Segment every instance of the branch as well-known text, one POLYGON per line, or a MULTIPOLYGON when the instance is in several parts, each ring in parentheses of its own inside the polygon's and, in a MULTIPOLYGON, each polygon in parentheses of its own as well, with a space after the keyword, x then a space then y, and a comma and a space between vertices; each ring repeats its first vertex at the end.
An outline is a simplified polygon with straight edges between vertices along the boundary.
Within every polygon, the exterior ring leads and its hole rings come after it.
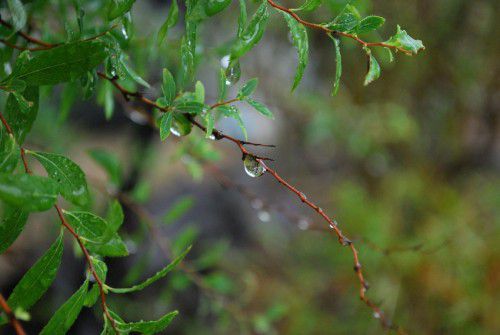
POLYGON ((268 4, 278 10, 286 13, 293 17, 299 23, 312 29, 320 30, 329 35, 338 36, 343 36, 354 40, 360 44, 364 47, 374 47, 376 46, 383 47, 400 51, 408 55, 413 54, 409 51, 397 46, 387 44, 383 42, 367 42, 352 34, 336 30, 330 29, 323 25, 309 22, 302 19, 294 12, 290 9, 277 4, 272 0, 267 0, 268 4))
MULTIPOLYGON (((82 241, 80 237, 72 227, 67 221, 64 216, 61 208, 57 203, 53 206, 56 210, 61 223, 70 233, 74 237, 78 244, 84 255, 89 268, 89 270, 98 285, 100 293, 101 301, 101 305, 106 318, 109 320, 116 334, 119 334, 118 330, 117 330, 115 321, 110 314, 106 301, 106 294, 104 290, 104 286, 102 281, 99 277, 92 262, 91 257, 88 251, 82 241)), ((25 154, 25 147, 20 147, 21 158, 25 169, 25 173, 32 174, 32 172, 29 167, 27 161, 25 154)), ((2 123, 5 127, 9 135, 13 137, 14 135, 10 126, 5 118, 0 111, 0 119, 2 123)))
POLYGON ((26 335, 26 333, 23 328, 19 320, 16 318, 14 313, 10 307, 2 294, 0 294, 0 306, 7 316, 9 320, 17 335, 26 335))

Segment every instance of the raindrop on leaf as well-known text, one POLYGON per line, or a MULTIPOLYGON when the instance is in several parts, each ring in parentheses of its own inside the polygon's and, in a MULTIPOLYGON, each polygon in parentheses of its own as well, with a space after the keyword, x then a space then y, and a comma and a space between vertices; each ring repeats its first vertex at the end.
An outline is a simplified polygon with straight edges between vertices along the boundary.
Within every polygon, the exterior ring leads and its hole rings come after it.
POLYGON ((225 71, 226 83, 227 86, 233 85, 238 82, 241 76, 241 70, 239 61, 231 61, 225 71))

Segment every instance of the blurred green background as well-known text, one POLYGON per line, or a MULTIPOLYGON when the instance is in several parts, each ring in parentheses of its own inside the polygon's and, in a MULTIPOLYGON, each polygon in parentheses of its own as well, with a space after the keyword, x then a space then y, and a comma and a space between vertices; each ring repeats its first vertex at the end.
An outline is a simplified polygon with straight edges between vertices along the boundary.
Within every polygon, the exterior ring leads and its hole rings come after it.
MULTIPOLYGON (((271 165, 331 215, 335 215, 341 228, 357 245, 370 288, 369 297, 382 306, 387 316, 411 334, 500 334, 500 118, 500 25, 497 20, 500 2, 493 0, 351 1, 364 13, 386 17, 383 36, 370 36, 370 40, 384 39, 393 33, 397 23, 425 44, 427 50, 414 57, 398 56, 393 64, 380 49, 382 78, 364 88, 365 57, 357 44, 343 39, 343 78, 338 96, 330 97, 335 68, 333 43, 323 35, 310 30, 310 63, 303 82, 292 95, 290 91, 297 55, 288 38, 286 25, 278 14, 273 14, 266 34, 258 46, 241 61, 243 81, 256 76, 260 81, 256 96, 271 107, 277 118, 273 121, 242 108, 250 140, 276 144, 278 148, 262 151, 277 161, 271 165)), ((267 175, 251 180, 243 171, 239 152, 225 142, 206 142, 201 132, 187 139, 159 142, 159 136, 135 118, 134 106, 117 103, 114 119, 106 123, 101 108, 91 101, 78 101, 65 124, 57 122, 61 111, 57 97, 65 92, 47 92, 34 131, 27 140, 31 147, 66 153, 83 167, 94 187, 97 207, 103 209, 108 199, 102 192, 106 174, 85 154, 90 149, 101 148, 113 153, 121 163, 125 182, 120 191, 148 213, 149 219, 159 225, 151 232, 140 223, 146 220, 128 207, 125 231, 133 257, 110 261, 110 283, 116 286, 148 277, 168 261, 158 244, 173 240, 173 251, 194 240, 194 248, 189 257, 196 274, 194 278, 181 270, 169 275, 164 282, 128 298, 109 297, 110 305, 130 319, 150 319, 169 309, 179 309, 180 315, 166 333, 175 334, 384 334, 370 310, 359 301, 351 253, 325 231, 307 228, 322 227, 321 219, 267 175), (221 169, 218 173, 194 159, 200 156, 220 159, 211 163, 221 169), (232 185, 219 186, 220 173, 230 180, 232 185)), ((152 38, 168 11, 168 1, 137 1, 132 14, 135 29, 130 48, 140 73, 157 88, 162 65, 175 70, 179 57, 168 44, 159 52, 151 52, 152 38)), ((55 231, 47 228, 46 221, 55 221, 53 214, 34 215, 21 238, 0 260, 2 292, 11 289, 37 256, 45 250, 55 231)), ((216 76, 226 43, 235 33, 238 8, 236 1, 225 14, 202 25, 200 51, 209 56, 201 61, 198 77, 206 84, 208 100, 216 95, 216 76)), ((83 260, 66 252, 63 267, 46 300, 36 308, 26 328, 33 334, 48 320, 51 312, 79 285, 84 268, 83 260)), ((70 334, 97 334, 99 310, 83 312, 70 334)), ((334 16, 347 1, 326 0, 316 13, 306 15, 309 21, 320 22, 334 16)), ((223 119, 217 127, 236 136, 242 136, 235 123, 223 119)), ((183 32, 179 24, 169 41, 175 44, 183 32)), ((297 2, 285 1, 285 6, 296 6, 297 2)), ((35 15, 34 22, 46 19, 35 15)))

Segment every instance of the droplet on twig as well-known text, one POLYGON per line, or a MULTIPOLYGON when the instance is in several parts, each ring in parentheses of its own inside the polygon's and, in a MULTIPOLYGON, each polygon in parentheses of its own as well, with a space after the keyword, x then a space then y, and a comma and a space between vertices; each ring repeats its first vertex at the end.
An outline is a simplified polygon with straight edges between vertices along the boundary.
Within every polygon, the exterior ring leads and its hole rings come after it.
POLYGON ((257 160, 254 155, 246 154, 243 161, 244 165, 245 172, 251 177, 258 177, 262 175, 266 170, 257 160))

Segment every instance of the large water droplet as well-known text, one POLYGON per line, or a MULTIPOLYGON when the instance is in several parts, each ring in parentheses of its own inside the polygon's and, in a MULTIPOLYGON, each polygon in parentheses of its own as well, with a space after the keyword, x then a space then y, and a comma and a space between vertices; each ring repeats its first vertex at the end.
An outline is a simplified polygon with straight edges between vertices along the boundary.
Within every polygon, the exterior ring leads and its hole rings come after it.
POLYGON ((235 60, 237 61, 231 61, 228 66, 225 72, 226 80, 226 85, 229 86, 234 84, 238 82, 241 76, 241 70, 239 61, 235 60))
POLYGON ((245 172, 251 177, 258 177, 260 176, 266 171, 264 167, 259 163, 255 157, 256 156, 246 154, 244 160, 243 159, 245 172))

